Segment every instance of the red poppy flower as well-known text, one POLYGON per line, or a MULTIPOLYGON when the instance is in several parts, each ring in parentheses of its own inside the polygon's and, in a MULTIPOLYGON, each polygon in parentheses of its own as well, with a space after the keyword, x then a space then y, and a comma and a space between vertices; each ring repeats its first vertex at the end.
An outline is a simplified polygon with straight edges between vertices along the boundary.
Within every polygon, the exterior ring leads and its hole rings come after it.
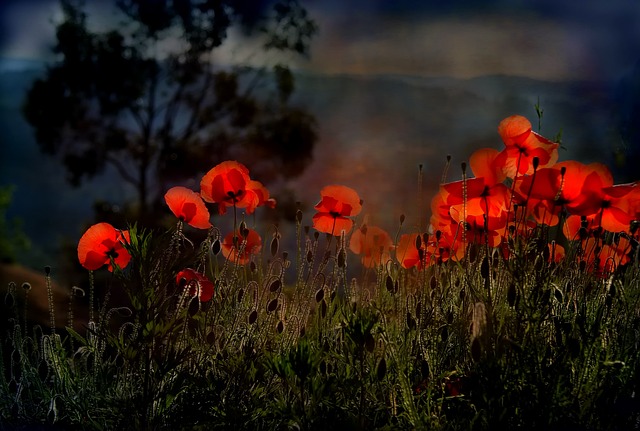
POLYGON ((178 186, 172 188, 167 191, 164 197, 166 202, 170 209, 177 218, 196 228, 203 229, 207 229, 212 226, 209 220, 210 216, 209 212, 199 194, 187 188, 178 186))
POLYGON ((454 221, 459 223, 462 219, 462 213, 466 212, 466 222, 472 226, 483 226, 485 217, 489 218, 489 223, 499 229, 505 225, 507 220, 506 213, 510 199, 510 192, 507 186, 502 183, 506 177, 505 174, 496 162, 499 154, 497 150, 485 148, 478 150, 472 154, 469 164, 472 171, 476 177, 444 184, 440 187, 447 193, 446 202, 450 207, 450 213, 454 221), (503 226, 498 226, 497 220, 501 222, 503 226))
POLYGON ((338 235, 343 231, 349 232, 353 226, 353 222, 349 217, 359 214, 362 208, 360 199, 356 191, 348 187, 341 185, 330 185, 324 187, 321 191, 321 201, 314 208, 318 211, 313 218, 313 227, 320 232, 338 235))
POLYGON ((270 198, 270 195, 268 190, 263 184, 258 181, 254 180, 250 180, 247 186, 247 203, 246 212, 251 215, 255 210, 256 207, 263 206, 267 206, 270 208, 275 208, 276 204, 276 200, 274 198, 270 198))
POLYGON ((235 263, 242 265, 248 263, 252 255, 258 254, 261 250, 262 244, 261 236, 254 230, 250 229, 246 229, 243 234, 239 231, 234 234, 233 232, 229 233, 224 239, 221 245, 224 256, 229 260, 235 263), (243 249, 242 253, 238 253, 239 249, 243 249))
POLYGON ((389 234, 380 227, 363 225, 361 228, 354 231, 350 239, 349 247, 352 252, 358 255, 362 255, 362 262, 365 267, 370 268, 378 266, 387 262, 390 257, 390 251, 393 247, 393 242, 389 234))
POLYGON ((579 261, 584 264, 587 270, 596 276, 602 278, 609 276, 619 265, 624 265, 630 261, 629 253, 631 249, 631 242, 625 238, 619 237, 612 243, 603 245, 600 239, 590 237, 580 243, 581 253, 578 257, 579 261))
POLYGON ((106 264, 109 271, 113 271, 113 266, 114 262, 119 268, 125 268, 130 261, 131 257, 124 245, 130 241, 129 231, 119 231, 108 223, 99 223, 90 227, 83 235, 80 239, 78 245, 78 258, 81 265, 88 270, 96 270, 106 264))
POLYGON ((214 290, 214 284, 205 275, 190 268, 185 268, 178 273, 176 277, 176 283, 180 286, 184 286, 189 288, 188 294, 192 297, 198 295, 201 302, 207 302, 212 298, 214 290))
POLYGON ((533 164, 533 158, 538 157, 538 167, 540 168, 552 166, 557 160, 559 144, 553 142, 532 131, 531 123, 524 117, 517 115, 513 115, 502 120, 498 127, 498 131, 506 147, 495 159, 496 166, 501 167, 508 177, 513 178, 521 175, 533 173, 534 169, 533 164))
POLYGON ((227 206, 234 206, 240 208, 245 208, 251 205, 255 196, 247 194, 247 187, 250 181, 248 168, 236 161, 225 161, 211 169, 201 180, 201 196, 205 201, 218 204, 219 214, 225 214, 227 206))
POLYGON ((421 244, 422 253, 417 247, 417 241, 418 233, 414 233, 412 234, 404 234, 401 236, 396 248, 396 258, 403 268, 409 269, 416 266, 421 270, 423 266, 423 260, 428 263, 429 257, 424 255, 425 249, 421 244))
POLYGON ((569 213, 579 215, 589 215, 599 210, 599 201, 598 197, 603 187, 612 185, 613 179, 607 167, 600 163, 594 163, 587 165, 574 161, 567 161, 558 163, 552 167, 538 170, 535 176, 524 176, 516 185, 515 195, 520 203, 527 202, 527 208, 528 214, 533 215, 536 221, 552 226, 558 223, 558 214, 565 207, 569 213))
POLYGON ((485 183, 489 185, 494 185, 503 182, 507 177, 502 168, 496 160, 499 154, 498 150, 491 148, 481 148, 474 152, 469 159, 469 165, 473 173, 476 178, 481 177, 485 178, 485 183))

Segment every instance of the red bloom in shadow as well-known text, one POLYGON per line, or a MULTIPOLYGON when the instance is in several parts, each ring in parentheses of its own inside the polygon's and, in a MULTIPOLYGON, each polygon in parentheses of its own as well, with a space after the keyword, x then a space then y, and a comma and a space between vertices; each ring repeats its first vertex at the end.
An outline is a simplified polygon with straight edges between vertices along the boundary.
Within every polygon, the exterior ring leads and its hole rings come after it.
POLYGON ((370 268, 384 264, 390 259, 390 251, 393 247, 393 242, 389 234, 384 230, 379 227, 363 225, 361 228, 354 231, 350 238, 349 247, 352 252, 358 255, 362 255, 362 262, 365 267, 370 268))
POLYGON ((176 277, 176 282, 179 287, 189 288, 188 295, 192 297, 198 296, 201 302, 206 302, 212 299, 214 291, 214 284, 205 275, 187 267, 179 272, 176 277))
POLYGON ((109 271, 113 271, 113 263, 121 268, 125 268, 130 261, 131 257, 124 245, 130 241, 129 231, 119 231, 108 223, 99 223, 90 227, 83 235, 80 239, 78 245, 78 258, 81 265, 88 270, 96 270, 107 264, 109 271))
POLYGON ((630 261, 629 253, 631 249, 631 242, 625 238, 618 237, 612 243, 603 245, 601 240, 597 238, 591 237, 580 242, 580 251, 578 255, 578 260, 585 269, 600 278, 605 278, 612 274, 619 265, 624 265, 630 261))
POLYGON ((210 216, 209 212, 199 194, 187 188, 178 186, 172 188, 167 191, 164 197, 166 202, 170 209, 177 218, 196 228, 203 229, 207 229, 212 226, 209 220, 210 216))
POLYGON ((584 186, 584 194, 589 199, 570 216, 566 220, 563 230, 567 238, 574 238, 583 224, 589 233, 599 228, 612 232, 629 232, 631 228, 631 223, 634 217, 630 199, 636 185, 632 184, 618 185, 606 187, 598 187, 602 182, 595 182, 596 186, 593 186, 594 181, 587 181, 584 186))
POLYGON ((535 176, 527 176, 517 183, 515 194, 520 202, 527 202, 528 212, 538 221, 552 226, 558 223, 558 216, 563 207, 571 214, 588 216, 598 211, 602 203, 603 194, 602 189, 613 184, 613 178, 607 167, 600 163, 594 163, 587 165, 574 161, 559 162, 551 168, 544 168, 537 171, 535 176))
POLYGON ((440 187, 446 194, 444 198, 445 204, 449 206, 449 216, 457 224, 464 221, 473 235, 467 235, 467 240, 475 238, 476 234, 481 233, 486 229, 491 239, 490 244, 495 247, 499 242, 500 230, 506 226, 507 220, 507 210, 510 198, 510 192, 507 186, 501 182, 506 178, 504 172, 495 164, 499 154, 496 150, 488 149, 482 149, 475 152, 470 159, 470 167, 476 177, 444 184, 440 187))
POLYGON ((321 201, 314 208, 318 211, 313 218, 313 227, 320 232, 327 233, 338 236, 342 231, 349 232, 353 226, 353 222, 349 217, 358 215, 362 208, 361 201, 356 191, 348 187, 341 185, 330 185, 324 187, 321 191, 321 201))
POLYGON ((418 236, 421 236, 417 233, 411 234, 403 234, 400 239, 396 247, 396 260, 400 263, 403 268, 408 269, 416 266, 420 269, 422 269, 424 265, 422 264, 428 262, 428 256, 425 255, 425 250, 423 246, 417 247, 418 236))
POLYGON ((496 158, 495 162, 497 166, 501 167, 505 174, 510 178, 526 174, 530 174, 534 172, 533 158, 537 157, 539 162, 538 167, 541 168, 553 165, 558 160, 558 150, 559 144, 551 141, 532 131, 531 123, 524 116, 514 115, 503 119, 498 126, 498 131, 506 147, 496 158))
POLYGON ((200 183, 201 189, 201 196, 205 201, 218 204, 219 214, 225 214, 227 206, 234 206, 240 208, 245 208, 253 204, 253 199, 256 197, 247 193, 247 187, 250 181, 248 168, 236 161, 225 161, 216 166, 204 175, 200 183))
POLYGON ((263 206, 267 206, 273 209, 276 205, 276 201, 274 198, 270 198, 270 194, 267 188, 263 184, 258 181, 254 180, 250 180, 247 186, 247 213, 252 214, 255 210, 256 207, 263 206))
POLYGON ((221 245, 224 256, 229 260, 238 264, 243 265, 249 262, 252 254, 253 255, 260 253, 262 245, 262 241, 260 236, 255 230, 249 229, 245 229, 243 232, 239 231, 229 233, 224 239, 221 245))

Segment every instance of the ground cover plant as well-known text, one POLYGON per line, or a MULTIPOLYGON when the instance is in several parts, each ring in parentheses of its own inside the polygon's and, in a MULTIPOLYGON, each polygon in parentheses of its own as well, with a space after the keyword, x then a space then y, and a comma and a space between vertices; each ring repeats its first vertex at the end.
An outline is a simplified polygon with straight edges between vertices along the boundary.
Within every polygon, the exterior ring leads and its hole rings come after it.
POLYGON ((212 168, 202 179, 199 191, 177 186, 166 191, 165 202, 177 221, 168 232, 151 231, 140 225, 118 226, 97 222, 78 241, 78 262, 90 272, 88 320, 81 325, 74 321, 73 297, 81 289, 73 288, 68 311, 50 308, 50 327, 30 326, 25 319, 30 286, 11 284, 4 303, 13 311, 3 343, 3 371, 0 383, 0 426, 9 429, 37 425, 57 426, 61 429, 487 429, 639 429, 640 333, 640 302, 637 221, 640 217, 640 188, 636 183, 616 185, 606 165, 558 160, 558 144, 534 132, 528 119, 517 115, 504 119, 497 128, 504 147, 477 149, 461 167, 462 179, 448 182, 447 165, 438 194, 432 198, 429 227, 421 231, 400 218, 394 232, 367 223, 361 213, 366 204, 356 190, 341 184, 323 187, 312 215, 297 211, 295 248, 283 251, 281 234, 275 226, 257 226, 250 214, 278 203, 241 163, 229 160, 212 168), (211 210, 233 222, 228 233, 211 223, 211 210), (128 306, 115 306, 109 301, 115 288, 127 293, 128 306), (69 313, 66 329, 55 326, 55 313, 69 313))

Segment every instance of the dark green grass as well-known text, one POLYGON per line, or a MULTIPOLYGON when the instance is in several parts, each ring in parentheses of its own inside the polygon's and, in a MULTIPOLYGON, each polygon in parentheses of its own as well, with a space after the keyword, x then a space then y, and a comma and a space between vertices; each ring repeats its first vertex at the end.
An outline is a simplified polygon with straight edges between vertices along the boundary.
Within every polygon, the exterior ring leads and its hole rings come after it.
POLYGON ((638 267, 631 263, 607 278, 597 278, 571 262, 550 265, 533 241, 513 251, 508 261, 498 252, 474 245, 463 261, 429 265, 425 270, 405 270, 392 260, 382 268, 359 271, 354 280, 343 240, 310 235, 298 226, 298 249, 292 254, 280 252, 277 238, 253 264, 238 267, 217 254, 219 237, 214 229, 202 244, 191 245, 179 232, 162 236, 132 229, 130 251, 134 260, 125 270, 98 277, 108 295, 93 299, 93 320, 84 331, 31 327, 22 319, 25 312, 15 305, 7 334, 3 334, 3 377, 0 381, 0 428, 25 429, 42 426, 58 429, 276 430, 379 429, 476 430, 513 429, 582 430, 631 430, 640 428, 640 406, 638 398, 640 375, 640 295, 638 267), (216 284, 213 301, 201 304, 183 294, 176 284, 175 273, 188 266, 206 272, 216 284), (112 308, 108 291, 121 287, 128 295, 129 307, 112 308))

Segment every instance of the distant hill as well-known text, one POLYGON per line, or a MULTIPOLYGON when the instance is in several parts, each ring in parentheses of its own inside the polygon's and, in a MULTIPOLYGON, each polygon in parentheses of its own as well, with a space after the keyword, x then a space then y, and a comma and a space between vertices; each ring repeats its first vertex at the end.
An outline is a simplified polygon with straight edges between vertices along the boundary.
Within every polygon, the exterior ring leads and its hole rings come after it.
MULTIPOLYGON (((319 137, 314 162, 301 177, 286 184, 296 195, 296 199, 314 205, 322 185, 341 182, 357 189, 365 202, 365 211, 371 215, 371 222, 393 229, 401 212, 411 216, 414 224, 429 217, 428 203, 439 182, 446 155, 451 154, 454 162, 449 174, 449 180, 458 179, 460 162, 467 159, 472 151, 483 146, 503 147, 497 132, 498 121, 509 115, 518 113, 527 116, 537 129, 537 119, 534 107, 538 102, 544 111, 541 133, 551 139, 562 131, 561 161, 572 158, 585 162, 601 161, 614 168, 613 147, 618 143, 616 83, 580 82, 547 82, 512 76, 488 76, 465 80, 444 77, 432 78, 393 75, 371 76, 322 75, 300 72, 296 74, 296 92, 292 102, 308 109, 317 119, 319 137), (422 163, 424 171, 424 194, 418 198, 418 167, 422 163)), ((0 61, 0 184, 14 184, 16 188, 10 215, 23 218, 25 232, 39 245, 28 257, 39 266, 56 251, 62 237, 78 238, 91 215, 93 201, 101 199, 116 203, 132 193, 108 174, 75 190, 66 184, 64 167, 39 152, 30 127, 19 112, 25 93, 32 81, 44 72, 44 64, 0 61)))

